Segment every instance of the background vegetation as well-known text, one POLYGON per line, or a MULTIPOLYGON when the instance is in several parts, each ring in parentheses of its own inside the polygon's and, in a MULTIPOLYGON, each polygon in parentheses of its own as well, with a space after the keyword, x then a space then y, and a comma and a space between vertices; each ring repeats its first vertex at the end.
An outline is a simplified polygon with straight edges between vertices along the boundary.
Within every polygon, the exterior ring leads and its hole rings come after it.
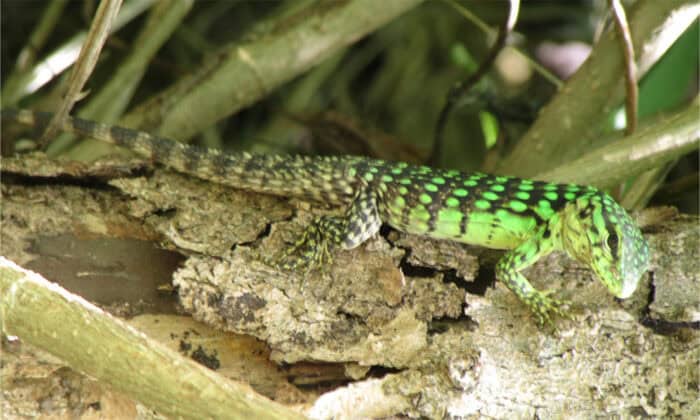
MULTIPOLYGON (((266 152, 351 153, 458 168, 533 176, 562 167, 597 147, 614 142, 624 124, 624 91, 607 89, 622 86, 621 73, 574 100, 579 107, 548 109, 548 113, 572 119, 595 131, 545 126, 550 156, 537 149, 526 135, 519 150, 512 150, 558 88, 553 78, 531 66, 534 61, 544 62, 557 77, 567 78, 585 57, 591 45, 599 40, 601 51, 615 31, 607 1, 589 0, 558 2, 524 1, 515 32, 509 38, 509 47, 502 51, 491 71, 460 100, 447 121, 441 154, 431 158, 437 119, 451 87, 475 70, 495 39, 496 29, 507 15, 509 2, 452 1, 403 1, 380 3, 321 1, 166 1, 148 10, 152 0, 126 0, 120 13, 136 9, 120 29, 110 36, 76 106, 78 115, 100 120, 118 122, 213 147, 266 152), (315 57, 300 64, 303 53, 315 57), (244 68, 226 64, 232 59, 244 68), (244 46, 247 54, 236 57, 244 46)), ((25 89, 33 83, 32 70, 41 67, 52 52, 66 52, 66 42, 89 27, 98 2, 55 1, 45 2, 6 0, 2 2, 2 52, 3 106, 24 106, 54 111, 65 92, 69 72, 53 72, 39 89, 25 89)), ((698 21, 693 22, 649 71, 641 71, 639 113, 642 124, 660 113, 680 109, 698 94, 698 21)), ((686 211, 697 212, 698 154, 694 151, 681 158, 664 158, 626 206, 640 208, 648 202, 676 204, 686 211)), ((113 151, 105 146, 63 137, 49 145, 48 153, 87 161, 113 151)), ((661 12, 654 1, 625 2, 638 50, 649 41, 643 16, 661 12)), ((594 178, 589 182, 613 189, 619 199, 639 185, 639 178, 614 174, 624 162, 616 162, 610 167, 596 167, 594 172, 609 173, 610 184, 594 178)), ((610 56, 604 62, 615 61, 622 71, 620 44, 609 41, 610 56)), ((587 182, 559 169, 556 180, 587 182)), ((15 149, 4 144, 6 155, 15 149)))

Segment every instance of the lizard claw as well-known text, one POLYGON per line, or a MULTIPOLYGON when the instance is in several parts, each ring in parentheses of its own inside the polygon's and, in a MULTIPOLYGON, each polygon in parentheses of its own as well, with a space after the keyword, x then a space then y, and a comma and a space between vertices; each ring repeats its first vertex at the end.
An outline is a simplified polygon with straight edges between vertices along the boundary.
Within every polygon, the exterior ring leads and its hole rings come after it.
POLYGON ((317 268, 323 268, 329 265, 332 261, 332 256, 330 248, 326 242, 313 231, 306 231, 297 242, 283 250, 277 257, 266 257, 263 261, 267 264, 283 271, 289 271, 307 273, 317 268))
POLYGON ((540 326, 542 326, 546 324, 553 325, 552 314, 555 314, 567 318, 571 318, 571 314, 562 307, 570 304, 570 302, 566 300, 560 300, 549 297, 554 291, 552 290, 547 290, 545 291, 535 291, 527 300, 528 305, 537 318, 540 326))

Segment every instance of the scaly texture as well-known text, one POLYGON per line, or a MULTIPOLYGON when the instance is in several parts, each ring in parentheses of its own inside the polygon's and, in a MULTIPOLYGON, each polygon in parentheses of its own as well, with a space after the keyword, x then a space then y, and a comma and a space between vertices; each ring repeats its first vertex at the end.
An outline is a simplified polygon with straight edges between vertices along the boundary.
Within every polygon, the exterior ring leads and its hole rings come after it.
MULTIPOLYGON (((374 235, 384 223, 404 232, 488 247, 509 250, 497 263, 496 274, 535 314, 541 323, 549 320, 552 312, 562 314, 557 300, 549 297, 550 291, 539 291, 521 274, 522 270, 554 250, 564 250, 572 257, 588 265, 613 295, 620 298, 628 298, 635 290, 640 278, 647 269, 649 256, 648 244, 625 210, 608 195, 592 187, 569 184, 558 184, 478 173, 466 174, 461 172, 357 157, 321 157, 260 155, 244 153, 226 155, 216 150, 196 148, 138 131, 77 119, 66 119, 63 130, 121 146, 178 171, 214 182, 242 189, 284 196, 295 196, 348 207, 343 217, 326 216, 316 219, 306 230, 297 243, 282 255, 282 267, 289 269, 306 269, 329 263, 334 248, 353 249, 374 235)), ((3 118, 38 127, 48 124, 51 114, 2 110, 3 118)))

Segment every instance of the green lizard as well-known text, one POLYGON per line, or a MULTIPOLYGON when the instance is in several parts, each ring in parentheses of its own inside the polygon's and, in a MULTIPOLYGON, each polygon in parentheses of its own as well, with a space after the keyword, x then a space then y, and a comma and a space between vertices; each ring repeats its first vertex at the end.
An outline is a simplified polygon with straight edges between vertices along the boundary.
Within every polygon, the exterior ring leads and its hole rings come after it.
MULTIPOLYGON (((613 295, 619 298, 631 297, 647 268, 649 256, 648 244, 627 212, 607 194, 589 186, 550 183, 510 177, 436 169, 399 162, 395 163, 360 157, 323 157, 263 155, 246 153, 224 154, 212 149, 202 149, 134 130, 69 117, 63 124, 63 130, 121 146, 173 169, 203 179, 241 189, 284 196, 293 196, 347 207, 344 216, 321 216, 308 226, 298 242, 283 253, 282 266, 287 269, 313 268, 330 262, 334 248, 353 249, 375 234, 383 222, 403 232, 509 251, 497 263, 496 276, 532 310, 540 323, 551 320, 550 313, 562 314, 561 302, 549 296, 552 291, 539 291, 530 284, 521 271, 552 251, 564 250, 572 257, 588 265, 613 295)), ((52 115, 30 111, 2 110, 2 118, 34 126, 45 126, 52 115)))

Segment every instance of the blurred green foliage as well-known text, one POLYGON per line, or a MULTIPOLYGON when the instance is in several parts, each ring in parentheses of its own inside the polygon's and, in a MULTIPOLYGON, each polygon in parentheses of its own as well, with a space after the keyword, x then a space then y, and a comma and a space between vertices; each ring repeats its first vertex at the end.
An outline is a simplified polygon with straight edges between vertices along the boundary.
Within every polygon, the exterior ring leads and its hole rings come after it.
POLYGON ((696 94, 697 88, 700 30, 700 22, 690 26, 685 32, 641 81, 640 86, 639 111, 639 117, 644 118, 659 112, 671 110, 685 103, 696 94))
MULTIPOLYGON (((436 119, 451 86, 473 72, 494 41, 444 2, 432 0, 414 9, 302 75, 269 93, 263 100, 223 121, 199 139, 203 144, 220 146, 228 150, 252 150, 266 152, 338 153, 376 151, 383 157, 414 157, 418 161, 426 159, 432 145, 436 119), (373 133, 389 133, 393 140, 384 139, 379 147, 366 147, 342 142, 379 142, 373 133), (328 110, 348 118, 344 126, 326 117, 328 110), (334 137, 320 147, 315 137, 332 133, 334 137), (346 133, 356 129, 367 136, 350 136, 346 133)), ((131 106, 136 105, 170 85, 228 43, 275 35, 269 31, 276 19, 316 3, 309 1, 251 2, 223 0, 197 2, 183 24, 152 61, 142 82, 134 93, 131 106)), ((445 145, 440 165, 465 170, 478 170, 489 159, 498 159, 527 127, 509 122, 500 115, 464 103, 453 112, 445 128, 445 145)), ((524 1, 512 43, 532 57, 541 42, 592 41, 597 28, 605 23, 606 2, 602 0, 574 0, 565 2, 524 1)), ((642 118, 680 106, 697 94, 699 26, 696 22, 641 82, 639 114, 642 118)), ((2 0, 2 74, 5 78, 45 7, 43 3, 2 0)), ((521 69, 501 65, 487 77, 483 89, 508 101, 544 104, 557 89, 535 72, 519 83, 509 82, 508 73, 521 69)), ((140 17, 111 37, 88 87, 92 89, 108 80, 114 67, 126 54, 145 17, 140 17)), ((89 2, 68 2, 66 11, 41 53, 46 53, 89 24, 89 2)), ((458 2, 493 28, 505 17, 507 3, 465 0, 458 2)), ((22 107, 50 102, 62 77, 58 77, 53 83, 22 102, 22 107)), ((683 177, 697 172, 697 156, 691 156, 683 160, 683 177)))

